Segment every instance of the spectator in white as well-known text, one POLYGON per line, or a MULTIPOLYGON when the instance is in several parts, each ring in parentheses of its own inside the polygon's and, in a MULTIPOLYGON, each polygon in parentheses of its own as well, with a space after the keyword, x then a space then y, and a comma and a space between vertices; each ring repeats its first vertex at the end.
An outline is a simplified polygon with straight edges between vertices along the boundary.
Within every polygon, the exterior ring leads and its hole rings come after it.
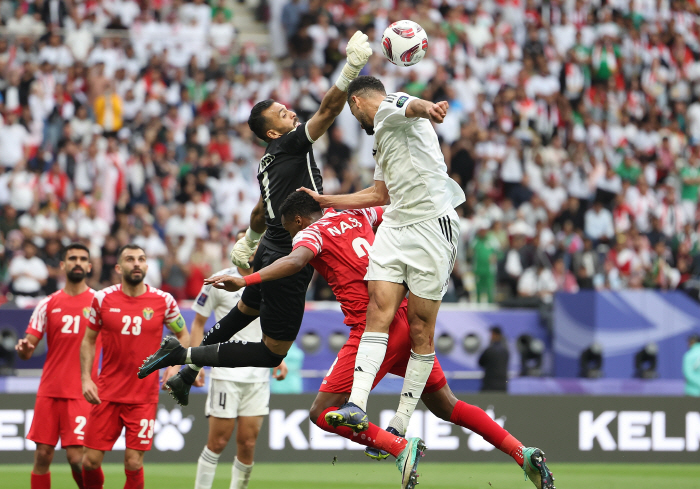
POLYGON ((40 210, 38 204, 34 204, 31 208, 18 219, 18 223, 25 236, 31 236, 35 243, 39 245, 43 245, 45 239, 55 235, 58 230, 58 222, 54 212, 50 206, 46 206, 40 210))
POLYGON ((41 62, 46 61, 59 68, 64 69, 72 65, 74 61, 70 50, 66 45, 61 43, 61 38, 58 32, 54 30, 49 37, 49 43, 42 48, 39 54, 41 62))
POLYGON ((593 185, 591 181, 591 176, 593 168, 584 151, 576 151, 571 162, 564 165, 564 174, 567 185, 567 190, 570 196, 574 197, 580 200, 587 200, 591 197, 593 185))
POLYGON ((180 7, 180 16, 185 24, 189 24, 193 19, 198 27, 202 32, 207 32, 211 21, 211 7, 202 0, 193 0, 192 2, 186 3, 180 7))
POLYGON ((37 248, 35 244, 29 240, 25 240, 22 247, 24 254, 15 256, 10 263, 8 270, 8 274, 11 279, 10 287, 13 294, 23 296, 37 297, 41 294, 41 289, 46 283, 49 275, 48 270, 45 264, 37 255, 37 248))
POLYGON ((625 193, 625 200, 628 204, 634 214, 636 227, 641 233, 646 233, 651 230, 651 226, 649 218, 651 214, 656 212, 658 204, 658 200, 654 192, 649 186, 645 178, 641 176, 638 181, 637 186, 630 186, 625 193))
POLYGON ((76 111, 75 117, 71 118, 69 123, 70 129, 71 139, 82 146, 88 145, 93 135, 94 122, 89 119, 88 111, 86 105, 80 105, 76 111))
POLYGON ((547 180, 546 186, 541 189, 539 193, 540 197, 551 216, 557 215, 568 198, 567 193, 563 187, 559 185, 555 175, 551 174, 547 180))
POLYGON ((7 21, 6 30, 6 35, 18 37, 18 36, 39 37, 43 35, 46 31, 46 27, 38 16, 24 13, 24 5, 18 5, 15 11, 14 17, 7 21))
POLYGON ((200 222, 205 223, 214 216, 214 212, 209 204, 203 200, 203 195, 199 192, 194 192, 192 195, 191 200, 186 203, 185 207, 187 216, 191 217, 200 222))
POLYGON ((600 200, 596 200, 591 208, 587 210, 584 216, 584 230, 586 237, 596 242, 603 240, 609 240, 613 238, 615 234, 612 214, 609 210, 605 208, 600 200))
POLYGON ((0 127, 0 164, 6 168, 11 170, 20 162, 25 160, 28 156, 28 146, 30 135, 26 128, 18 122, 17 114, 12 111, 6 111, 5 116, 4 125, 0 127))
POLYGON ((72 18, 74 26, 68 30, 64 42, 72 54, 73 57, 76 61, 85 63, 91 50, 94 45, 94 36, 90 25, 84 21, 82 17, 75 11, 72 18))
POLYGON ((134 243, 141 247, 146 253, 147 257, 153 257, 157 259, 164 257, 168 252, 167 247, 154 228, 150 223, 144 223, 141 232, 141 234, 134 239, 134 243))
POLYGON ((520 297, 533 298, 538 298, 546 303, 551 303, 553 298, 553 294, 558 290, 558 285, 553 273, 540 261, 534 266, 527 268, 523 273, 518 282, 518 294, 520 297))
POLYGON ((206 225, 205 221, 199 221, 192 216, 187 214, 187 210, 184 204, 178 204, 175 212, 168 219, 166 224, 165 233, 167 237, 185 237, 193 240, 194 236, 201 237, 206 236, 206 225))
POLYGON ((91 254, 93 249, 100 249, 104 243, 106 237, 110 232, 110 226, 107 221, 99 216, 94 206, 89 206, 87 209, 87 215, 82 216, 77 223, 77 235, 83 239, 89 239, 91 242, 91 254))
POLYGON ((520 206, 517 213, 527 224, 531 229, 535 228, 537 223, 541 221, 544 222, 549 222, 549 215, 540 195, 534 194, 531 199, 520 206))
POLYGON ((118 16, 121 25, 128 28, 132 26, 135 20, 139 15, 141 10, 138 4, 132 0, 117 0, 110 2, 103 2, 104 8, 110 12, 112 16, 118 16))
POLYGON ((209 42, 218 53, 220 56, 224 57, 228 56, 232 44, 235 36, 235 30, 232 24, 225 19, 225 15, 223 10, 219 10, 215 16, 211 25, 208 31, 208 36, 209 42))
POLYGON ((325 51, 330 40, 338 37, 339 33, 336 27, 330 24, 329 16, 325 14, 321 14, 318 18, 317 23, 309 27, 308 31, 308 35, 313 39, 314 43, 312 57, 313 63, 318 66, 323 66, 325 62, 325 51))
POLYGON ((525 234, 514 234, 512 237, 512 248, 507 252, 504 265, 504 269, 507 275, 507 280, 511 287, 513 293, 517 292, 517 287, 519 280, 522 275, 524 270, 522 250, 526 242, 525 234))
MULTIPOLYGON (((16 210, 20 212, 27 211, 37 199, 38 191, 38 183, 39 179, 35 173, 27 171, 26 165, 23 161, 14 168, 11 174, 9 186, 10 190, 10 205, 16 210)), ((0 134, 3 132, 0 129, 0 134)))
POLYGON ((675 190, 669 186, 665 197, 662 203, 657 207, 656 216, 659 218, 663 232, 668 238, 673 238, 676 234, 681 232, 686 221, 686 215, 682 206, 676 202, 676 197, 675 190))
POLYGON ((512 200, 517 208, 523 201, 527 200, 526 195, 527 190, 523 187, 522 182, 524 175, 524 171, 521 152, 521 144, 519 139, 512 135, 508 140, 506 154, 500 169, 500 176, 504 184, 505 196, 512 200))
POLYGON ((560 83, 558 78, 549 72, 545 58, 541 58, 538 67, 540 72, 529 78, 525 87, 526 93, 529 98, 541 97, 545 99, 549 99, 552 98, 560 92, 560 83))
POLYGON ((551 144, 540 149, 539 153, 542 155, 542 162, 549 171, 559 171, 562 167, 564 163, 569 157, 568 153, 563 147, 562 141, 560 135, 556 135, 551 139, 551 144))

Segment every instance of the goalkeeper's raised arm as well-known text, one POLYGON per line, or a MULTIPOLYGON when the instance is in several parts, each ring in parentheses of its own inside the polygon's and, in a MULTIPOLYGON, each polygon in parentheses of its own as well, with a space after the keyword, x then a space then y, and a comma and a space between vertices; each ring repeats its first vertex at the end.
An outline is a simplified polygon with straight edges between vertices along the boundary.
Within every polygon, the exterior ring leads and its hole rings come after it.
POLYGON ((335 119, 342 111, 347 100, 347 90, 349 85, 360 73, 372 54, 372 50, 368 41, 368 36, 360 31, 356 31, 348 42, 346 49, 346 63, 334 85, 328 91, 325 95, 318 110, 307 123, 308 136, 315 141, 326 132, 335 119))

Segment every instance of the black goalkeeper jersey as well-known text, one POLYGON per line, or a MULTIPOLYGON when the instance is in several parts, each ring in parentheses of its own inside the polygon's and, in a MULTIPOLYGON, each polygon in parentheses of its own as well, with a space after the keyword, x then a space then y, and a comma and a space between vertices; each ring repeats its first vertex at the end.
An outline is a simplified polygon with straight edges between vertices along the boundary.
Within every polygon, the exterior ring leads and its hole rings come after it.
POLYGON ((292 251, 292 240, 290 235, 281 224, 279 209, 287 196, 302 186, 322 193, 322 176, 314 160, 312 144, 307 136, 304 123, 288 133, 270 142, 267 147, 266 153, 260 161, 258 177, 265 213, 267 230, 261 242, 268 248, 278 252, 287 254, 292 251))

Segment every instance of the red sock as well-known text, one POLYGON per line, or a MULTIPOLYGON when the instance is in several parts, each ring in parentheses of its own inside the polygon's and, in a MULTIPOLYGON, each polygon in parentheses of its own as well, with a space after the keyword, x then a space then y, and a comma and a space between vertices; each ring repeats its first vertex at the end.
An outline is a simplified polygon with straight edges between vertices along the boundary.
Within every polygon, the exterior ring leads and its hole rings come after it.
POLYGON ((45 474, 39 475, 32 472, 31 475, 31 489, 50 489, 51 485, 51 480, 50 471, 45 474))
POLYGON ((386 451, 396 457, 403 451, 407 444, 406 439, 399 437, 388 432, 371 423, 366 431, 360 433, 356 433, 351 429, 347 427, 339 427, 335 428, 326 423, 325 418, 326 413, 338 409, 338 407, 330 407, 322 412, 316 422, 317 426, 325 431, 337 434, 356 443, 386 451))
POLYGON ((487 441, 505 453, 511 456, 521 467, 523 463, 522 443, 512 436, 479 407, 468 404, 462 401, 458 401, 451 415, 450 420, 453 423, 471 430, 481 436, 487 441))
POLYGON ((124 489, 144 489, 144 471, 142 466, 140 469, 132 471, 125 469, 126 479, 124 489))
POLYGON ((72 475, 79 489, 85 489, 83 482, 82 473, 83 472, 79 471, 72 470, 72 475))
POLYGON ((83 466, 82 473, 83 485, 84 489, 103 489, 104 481, 104 475, 101 466, 94 470, 87 470, 83 466))

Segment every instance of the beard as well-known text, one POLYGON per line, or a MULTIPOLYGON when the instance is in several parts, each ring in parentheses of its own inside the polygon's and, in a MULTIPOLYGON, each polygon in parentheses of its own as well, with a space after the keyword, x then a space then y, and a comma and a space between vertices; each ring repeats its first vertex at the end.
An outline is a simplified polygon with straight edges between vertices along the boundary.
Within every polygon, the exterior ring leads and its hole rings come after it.
POLYGON ((84 280, 87 274, 86 271, 81 268, 76 268, 66 273, 66 277, 69 282, 74 283, 78 283, 84 280))
POLYGON ((369 118, 363 113, 361 113, 359 118, 358 119, 361 125, 361 128, 365 131, 367 135, 371 135, 370 136, 374 134, 374 130, 373 121, 369 120, 369 118))
POLYGON ((145 272, 144 274, 143 270, 138 270, 142 273, 138 276, 133 275, 134 271, 133 271, 128 274, 124 275, 124 280, 129 284, 133 286, 139 285, 143 281, 145 277, 145 272))

